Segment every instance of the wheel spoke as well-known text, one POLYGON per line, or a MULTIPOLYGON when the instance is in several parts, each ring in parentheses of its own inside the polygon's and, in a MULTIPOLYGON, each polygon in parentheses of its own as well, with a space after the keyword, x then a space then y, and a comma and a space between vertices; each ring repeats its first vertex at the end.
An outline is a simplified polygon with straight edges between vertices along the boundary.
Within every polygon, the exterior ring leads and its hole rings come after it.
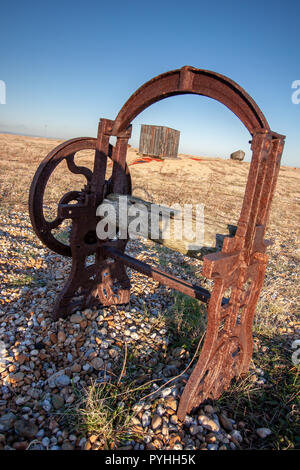
POLYGON ((74 161, 74 159, 75 153, 68 155, 66 158, 67 165, 69 170, 74 174, 81 174, 85 176, 88 182, 90 182, 92 178, 92 174, 93 175, 91 170, 83 166, 77 166, 74 161))
POLYGON ((50 231, 54 229, 55 229, 61 225, 61 224, 65 219, 57 217, 52 221, 48 222, 46 220, 47 227, 49 231, 50 229, 50 231))
MULTIPOLYGON (((71 191, 67 193, 59 200, 58 206, 61 204, 67 204, 72 201, 74 200, 78 201, 79 197, 80 197, 81 193, 80 191, 71 191)), ((57 228, 65 219, 66 218, 62 218, 57 215, 57 217, 51 221, 46 221, 47 227, 50 231, 57 228)))

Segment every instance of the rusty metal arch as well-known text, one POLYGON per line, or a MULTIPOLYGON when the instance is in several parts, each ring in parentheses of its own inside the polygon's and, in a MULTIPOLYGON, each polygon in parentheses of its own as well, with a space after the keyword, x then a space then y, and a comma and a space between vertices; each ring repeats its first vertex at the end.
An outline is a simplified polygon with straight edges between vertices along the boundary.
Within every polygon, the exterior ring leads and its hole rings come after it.
POLYGON ((243 123, 252 136, 257 129, 270 129, 267 120, 258 106, 245 90, 232 80, 220 74, 211 71, 195 68, 191 66, 185 66, 180 69, 173 70, 162 74, 145 83, 131 96, 121 109, 116 118, 112 131, 112 135, 118 136, 127 129, 133 119, 140 113, 152 104, 165 98, 172 96, 186 94, 196 94, 206 96, 216 100, 220 102, 230 109, 243 123))
POLYGON ((71 219, 70 249, 72 256, 72 269, 67 283, 57 298, 53 314, 54 318, 65 317, 77 310, 98 305, 115 305, 129 302, 130 292, 130 282, 125 269, 126 265, 170 287, 207 303, 208 307, 206 334, 200 355, 181 396, 177 414, 180 420, 184 420, 185 415, 207 399, 216 399, 231 385, 231 380, 247 373, 252 355, 252 324, 256 306, 262 286, 268 258, 266 251, 268 244, 264 237, 279 171, 285 137, 271 131, 265 117, 250 96, 233 81, 216 73, 187 66, 154 78, 138 89, 123 106, 115 121, 100 119, 97 139, 81 138, 68 141, 53 150, 40 165, 32 183, 29 201, 31 219, 36 233, 47 246, 57 252, 66 255, 70 254, 50 237, 51 230, 58 227, 66 219, 71 219), (212 291, 182 280, 125 253, 127 240, 117 239, 98 240, 96 235, 97 217, 96 209, 108 194, 125 195, 131 194, 131 183, 126 157, 132 127, 130 123, 138 114, 152 104, 166 97, 187 93, 203 95, 217 100, 229 108, 244 124, 252 136, 252 156, 242 208, 235 235, 225 237, 221 251, 204 256, 202 275, 214 281, 212 291), (56 218, 50 222, 44 221, 42 199, 48 179, 59 163, 65 159, 71 173, 80 174, 86 177, 87 183, 81 191, 72 191, 63 196, 58 205, 56 218), (74 158, 75 152, 93 148, 95 152, 93 173, 88 168, 76 165, 74 158), (112 177, 106 181, 106 169, 108 157, 113 161, 112 177), (113 150, 108 141, 112 135, 118 136, 113 150), (90 255, 95 255, 95 262, 91 265, 85 262, 90 255), (225 291, 231 289, 231 296, 224 302, 225 291))

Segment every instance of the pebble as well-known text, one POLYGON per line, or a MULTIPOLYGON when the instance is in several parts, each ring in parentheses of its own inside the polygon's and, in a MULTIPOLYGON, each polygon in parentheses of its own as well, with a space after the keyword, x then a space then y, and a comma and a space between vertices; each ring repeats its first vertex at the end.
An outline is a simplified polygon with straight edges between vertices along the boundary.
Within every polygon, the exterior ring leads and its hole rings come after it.
POLYGON ((14 427, 17 434, 21 436, 26 438, 31 439, 36 435, 38 431, 38 427, 34 424, 29 422, 24 419, 19 419, 21 420, 17 420, 14 424, 14 427))
POLYGON ((162 398, 164 398, 170 395, 172 391, 172 389, 170 388, 165 388, 164 390, 163 388, 160 394, 162 398))
POLYGON ((219 426, 216 422, 204 415, 199 415, 198 418, 198 420, 202 427, 211 431, 215 432, 219 432, 220 428, 219 426))
POLYGON ((199 426, 195 425, 197 424, 192 424, 189 429, 189 431, 191 435, 195 435, 198 434, 199 430, 199 426))
POLYGON ((224 414, 220 414, 219 416, 219 420, 222 426, 225 430, 229 432, 233 430, 233 425, 232 423, 224 414))
POLYGON ((140 427, 141 425, 141 423, 139 419, 134 416, 131 418, 131 423, 135 426, 140 427))
POLYGON ((10 412, 8 412, 0 417, 0 432, 6 432, 13 427, 14 423, 16 420, 16 416, 14 413, 10 412))
POLYGON ((78 324, 80 324, 82 322, 83 318, 80 314, 74 313, 76 314, 71 315, 69 319, 71 323, 78 324))
POLYGON ((58 342, 65 342, 66 338, 66 336, 64 332, 63 331, 59 331, 57 335, 57 338, 58 342))
POLYGON ((166 412, 165 408, 162 408, 164 407, 160 404, 159 404, 156 409, 156 414, 159 416, 163 416, 166 412))
POLYGON ((109 352, 110 357, 114 359, 115 358, 118 356, 118 351, 114 349, 110 349, 109 352))
POLYGON ((19 442, 14 442, 13 447, 16 450, 26 450, 29 444, 27 441, 21 441, 19 442))
POLYGON ((81 365, 77 363, 76 363, 72 365, 71 370, 74 373, 79 373, 81 370, 81 365))
POLYGON ((158 414, 154 414, 154 415, 151 422, 151 426, 153 430, 155 430, 161 427, 162 422, 162 418, 158 414))
POLYGON ((178 423, 178 419, 177 415, 174 414, 170 416, 170 423, 176 425, 178 423))
POLYGON ((183 450, 183 448, 182 444, 178 443, 176 443, 175 445, 174 443, 173 449, 176 450, 183 450))
POLYGON ((48 414, 51 410, 52 406, 50 402, 51 401, 45 400, 42 403, 42 407, 48 414))
POLYGON ((169 408, 174 411, 178 410, 177 409, 178 404, 176 399, 172 396, 168 396, 165 400, 164 402, 165 406, 169 408))
POLYGON ((17 406, 18 405, 22 405, 27 402, 30 397, 25 397, 27 396, 23 397, 21 396, 17 398, 15 402, 17 406))
POLYGON ((42 440, 42 445, 47 448, 50 444, 50 439, 48 437, 44 437, 42 440))
POLYGON ((64 442, 61 447, 62 450, 74 450, 74 446, 69 442, 64 442))
POLYGON ((258 436, 262 439, 264 439, 272 433, 272 431, 268 428, 263 428, 265 427, 256 429, 256 432, 258 436))
POLYGON ((240 432, 241 431, 235 430, 233 430, 230 434, 237 442, 241 443, 243 440, 243 438, 240 432))
POLYGON ((147 411, 143 413, 142 418, 142 425, 144 428, 150 425, 151 419, 150 421, 151 413, 148 411, 147 411))
POLYGON ((206 405, 204 408, 204 412, 211 415, 212 414, 214 413, 214 408, 210 405, 206 405))
POLYGON ((51 397, 53 407, 57 410, 63 407, 64 405, 64 399, 61 395, 55 394, 51 397))
POLYGON ((102 359, 98 357, 94 358, 91 362, 92 367, 97 370, 101 370, 103 368, 104 364, 104 363, 103 359, 102 359))
POLYGON ((208 450, 218 450, 218 445, 216 444, 208 444, 207 447, 208 450))
POLYGON ((67 375, 63 374, 64 375, 59 375, 55 380, 55 384, 59 387, 64 387, 69 385, 70 383, 70 379, 67 375))

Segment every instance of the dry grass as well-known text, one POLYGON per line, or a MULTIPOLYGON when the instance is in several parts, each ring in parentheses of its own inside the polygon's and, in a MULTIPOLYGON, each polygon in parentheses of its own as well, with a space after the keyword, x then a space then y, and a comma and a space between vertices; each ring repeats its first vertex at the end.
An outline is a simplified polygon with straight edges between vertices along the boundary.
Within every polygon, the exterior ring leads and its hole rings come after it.
POLYGON ((102 383, 94 382, 84 390, 76 391, 77 398, 76 402, 66 408, 61 417, 64 421, 66 426, 80 432, 84 435, 95 436, 99 449, 103 450, 119 448, 127 441, 133 439, 140 439, 143 433, 142 430, 136 429, 132 422, 134 415, 134 406, 138 400, 138 398, 147 388, 147 384, 139 387, 135 387, 133 382, 129 384, 125 383, 116 384, 111 379, 102 383))

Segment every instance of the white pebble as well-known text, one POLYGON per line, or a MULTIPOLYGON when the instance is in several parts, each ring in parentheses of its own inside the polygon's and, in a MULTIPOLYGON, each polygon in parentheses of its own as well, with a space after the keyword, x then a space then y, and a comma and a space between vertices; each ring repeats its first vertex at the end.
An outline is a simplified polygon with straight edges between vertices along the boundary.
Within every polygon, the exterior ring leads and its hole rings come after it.
POLYGON ((266 428, 258 428, 257 430, 256 428, 256 433, 257 433, 259 437, 263 439, 270 435, 273 432, 270 429, 266 428))

